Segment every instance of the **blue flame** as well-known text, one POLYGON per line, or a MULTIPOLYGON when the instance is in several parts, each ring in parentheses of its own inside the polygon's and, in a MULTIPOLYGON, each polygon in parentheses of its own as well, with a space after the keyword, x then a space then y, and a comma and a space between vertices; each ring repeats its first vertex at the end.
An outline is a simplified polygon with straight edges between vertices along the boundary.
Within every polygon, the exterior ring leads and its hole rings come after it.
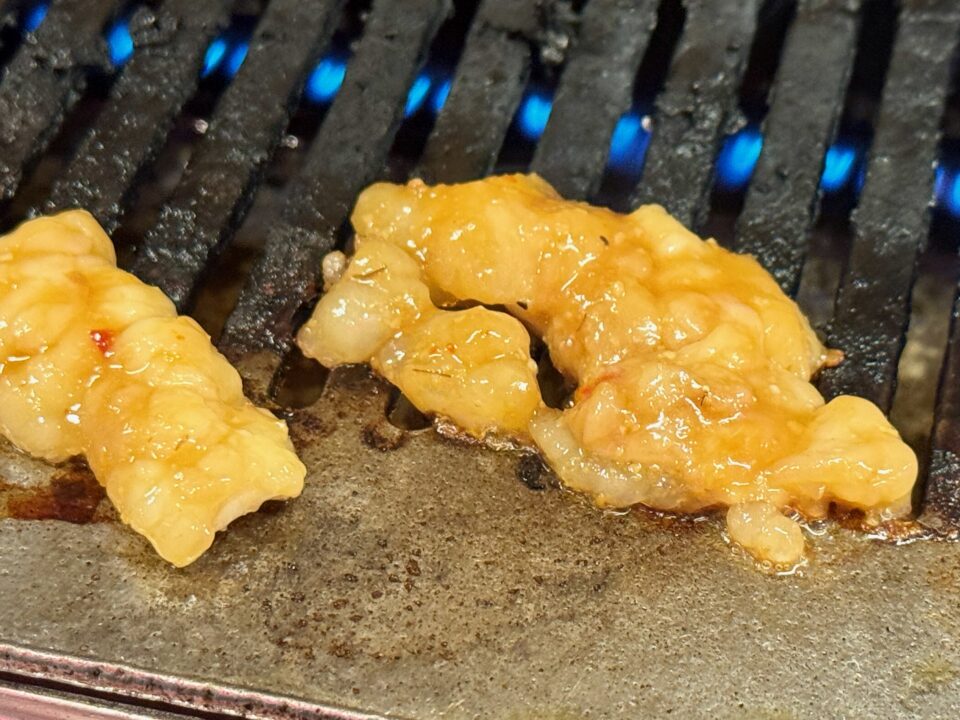
POLYGON ((249 50, 249 40, 234 33, 228 32, 215 38, 206 49, 200 74, 201 78, 206 78, 217 72, 221 72, 228 80, 236 75, 245 60, 249 50))
POLYGON ((24 32, 31 33, 35 32, 43 22, 48 12, 50 2, 42 0, 33 5, 26 14, 23 21, 23 28, 24 32))
POLYGON ((305 95, 311 102, 324 103, 331 101, 342 85, 346 72, 346 61, 340 58, 330 56, 321 60, 311 73, 307 81, 305 95))
POLYGON ((839 141, 829 147, 826 153, 820 184, 821 189, 825 192, 835 192, 843 188, 852 177, 858 158, 858 153, 855 147, 843 141, 839 141))
MULTIPOLYGON (((725 139, 717 160, 717 182, 726 190, 742 190, 751 178, 762 150, 764 139, 758 124, 751 124, 725 139)), ((610 167, 620 170, 638 171, 642 168, 651 137, 648 117, 638 110, 631 110, 620 118, 611 137, 609 160, 610 167)), ((853 182, 857 193, 862 189, 866 172, 863 149, 842 138, 827 149, 820 182, 823 192, 835 192, 853 182)), ((347 59, 338 55, 328 55, 317 64, 307 80, 305 95, 310 102, 329 103, 341 88, 346 73, 347 59)), ((426 107, 436 114, 441 111, 450 93, 452 82, 451 78, 424 73, 418 76, 409 91, 404 110, 405 118, 426 107)), ((219 36, 207 48, 201 73, 204 78, 220 69, 230 77, 237 72, 248 52, 248 42, 219 36)), ((552 98, 543 91, 534 89, 527 93, 521 103, 517 118, 518 128, 525 137, 535 142, 542 136, 552 111, 552 98)), ((935 192, 937 204, 960 218, 960 167, 937 166, 935 192)), ((127 26, 117 22, 108 32, 112 61, 119 66, 128 59, 134 48, 127 26)), ((24 20, 24 29, 31 33, 42 21, 49 3, 41 2, 33 6, 24 20)))
POLYGON ((419 111, 423 105, 432 85, 432 80, 428 74, 424 73, 417 77, 409 91, 404 111, 404 117, 409 117, 419 111))
POLYGON ((863 189, 866 179, 866 163, 861 163, 860 167, 855 180, 855 190, 858 196, 863 189))
POLYGON ((229 46, 227 41, 223 36, 219 36, 211 42, 206 51, 200 77, 207 77, 218 69, 225 56, 229 46))
POLYGON ((945 205, 950 212, 955 215, 960 215, 960 175, 954 170, 949 190, 945 197, 945 205))
POLYGON ((935 169, 935 176, 934 195, 938 204, 946 189, 946 184, 947 174, 946 170, 943 166, 938 164, 935 169))
POLYGON ((434 113, 439 114, 446 102, 451 90, 452 83, 451 79, 447 79, 442 82, 436 90, 431 101, 431 106, 434 113))
POLYGON ((727 189, 738 189, 744 187, 751 178, 763 147, 763 136, 758 127, 754 125, 748 125, 726 139, 719 154, 717 162, 717 173, 719 185, 727 189))
POLYGON ((637 111, 631 111, 621 116, 615 128, 611 138, 609 158, 609 166, 623 170, 638 171, 642 168, 650 138, 650 134, 647 128, 649 120, 646 116, 642 117, 637 111))
POLYGON ((126 20, 122 19, 117 21, 109 27, 105 34, 110 62, 115 67, 121 67, 131 58, 134 52, 134 43, 126 20))
POLYGON ((243 63, 249 50, 249 42, 245 40, 237 42, 231 49, 230 52, 226 58, 223 69, 227 77, 231 78, 236 75, 243 63))
POLYGON ((939 165, 936 170, 935 189, 935 196, 937 204, 955 216, 960 216, 960 168, 954 167, 946 167, 939 165))
POLYGON ((525 97, 521 104, 518 118, 520 131, 528 138, 532 140, 538 140, 543 133, 552 110, 552 99, 538 92, 533 92, 525 97))

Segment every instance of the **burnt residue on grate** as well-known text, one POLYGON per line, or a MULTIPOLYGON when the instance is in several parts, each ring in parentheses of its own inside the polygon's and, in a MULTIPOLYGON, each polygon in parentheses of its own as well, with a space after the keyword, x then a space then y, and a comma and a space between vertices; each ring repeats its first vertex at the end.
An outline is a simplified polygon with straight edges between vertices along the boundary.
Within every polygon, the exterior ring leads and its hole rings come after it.
POLYGON ((23 42, 6 68, 0 83, 0 199, 9 200, 15 193, 26 170, 43 151, 57 130, 70 106, 77 100, 84 81, 84 67, 95 64, 106 65, 107 59, 99 37, 103 27, 116 9, 116 3, 111 0, 64 0, 53 5, 45 21, 38 30, 23 42))
POLYGON ((713 177, 713 160, 719 149, 723 132, 739 120, 737 91, 740 85, 756 23, 757 2, 726 3, 718 7, 701 0, 686 2, 686 20, 663 93, 657 99, 653 137, 645 159, 642 181, 633 196, 631 204, 659 203, 686 225, 696 228, 705 223, 713 177))
POLYGON ((545 465, 541 457, 535 453, 523 452, 517 460, 516 472, 517 478, 529 489, 535 491, 543 491, 558 484, 557 480, 550 469, 545 465))
POLYGON ((210 121, 208 129, 172 198, 162 208, 159 221, 144 239, 132 268, 143 280, 159 285, 182 310, 189 302, 205 267, 243 218, 252 198, 260 172, 279 142, 309 69, 331 36, 339 0, 311 3, 292 0, 280 0, 269 5, 254 34, 248 56, 210 121))
POLYGON ((847 268, 838 294, 836 310, 827 332, 828 343, 845 351, 846 362, 823 373, 819 387, 828 398, 845 393, 864 396, 889 412, 895 386, 897 366, 908 322, 910 295, 916 272, 917 257, 929 233, 929 205, 934 189, 933 165, 940 137, 940 120, 948 93, 950 67, 960 32, 960 10, 954 2, 919 2, 920 10, 905 6, 900 13, 896 38, 862 196, 853 217, 855 234, 847 268))
POLYGON ((681 44, 694 38, 695 28, 686 24, 691 14, 696 12, 691 3, 678 0, 663 0, 657 9, 655 25, 634 78, 631 105, 619 118, 610 139, 609 150, 599 190, 590 197, 591 202, 608 207, 619 212, 630 212, 638 202, 635 196, 640 178, 644 175, 648 147, 652 139, 652 130, 657 124, 657 104, 664 99, 661 95, 667 83, 676 81, 674 64, 681 44))
MULTIPOLYGON (((921 522, 953 537, 960 537, 960 319, 960 291, 958 287, 958 225, 960 217, 945 212, 941 209, 934 218, 934 230, 931 237, 931 247, 921 260, 937 266, 934 272, 929 272, 930 282, 920 284, 921 291, 927 287, 949 283, 949 290, 953 295, 946 350, 939 378, 932 436, 930 440, 930 454, 929 473, 922 504, 921 522), (953 262, 952 268, 942 260, 948 253, 953 262)), ((949 137, 942 150, 941 159, 956 158, 960 153, 960 66, 960 56, 954 62, 953 92, 944 124, 944 131, 949 137)), ((899 398, 901 407, 909 401, 909 397, 899 398)), ((915 313, 911 320, 911 331, 917 318, 915 313)), ((939 293, 946 293, 946 288, 938 287, 939 293)), ((921 272, 927 269, 921 264, 921 272)))
POLYGON ((538 0, 484 0, 478 9, 462 53, 461 60, 452 81, 450 93, 438 116, 415 174, 430 182, 460 182, 478 178, 491 171, 520 101, 529 74, 531 49, 528 24, 533 26, 538 0))
POLYGON ((549 119, 531 164, 531 170, 540 174, 564 196, 579 199, 590 198, 599 188, 616 120, 630 107, 632 82, 656 22, 656 1, 593 0, 585 6, 567 64, 560 78, 549 119))
POLYGON ((737 94, 737 105, 724 128, 719 151, 712 163, 713 179, 708 205, 692 210, 705 218, 696 228, 705 236, 714 238, 724 247, 732 247, 736 230, 736 222, 743 207, 753 168, 732 175, 723 169, 724 155, 739 138, 761 137, 759 127, 769 111, 773 86, 777 78, 787 36, 796 15, 796 2, 792 0, 762 0, 758 9, 746 62, 737 94))
POLYGON ((816 206, 824 154, 838 122, 854 56, 859 0, 800 0, 796 17, 789 29, 773 91, 773 102, 764 123, 764 146, 739 219, 734 246, 737 251, 754 254, 787 292, 793 294, 797 287, 816 206))
POLYGON ((206 48, 214 33, 225 23, 232 0, 214 0, 198 4, 190 0, 173 0, 156 10, 141 8, 130 20, 136 50, 132 59, 112 89, 108 104, 84 139, 74 159, 57 180, 43 209, 48 212, 78 205, 91 212, 109 233, 116 229, 138 171, 154 159, 169 131, 174 118, 194 91, 198 82, 206 48))
POLYGON ((303 303, 316 293, 321 257, 332 248, 337 230, 344 222, 358 192, 379 175, 402 115, 406 94, 425 55, 426 48, 450 8, 445 0, 419 0, 399 5, 387 2, 375 2, 363 36, 347 69, 344 83, 309 151, 303 172, 289 185, 286 204, 267 239, 262 258, 254 268, 235 308, 224 328, 221 346, 232 356, 259 350, 270 350, 282 356, 292 341, 294 317, 303 303))
POLYGON ((57 520, 78 524, 82 524, 106 519, 110 513, 101 512, 101 504, 106 495, 104 488, 100 485, 84 461, 72 460, 57 467, 48 485, 27 487, 0 482, 0 517, 21 520, 57 520))
POLYGON ((438 116, 447 102, 452 83, 449 76, 453 69, 461 65, 460 58, 466 50, 466 38, 475 25, 476 3, 466 0, 452 0, 452 9, 440 27, 431 43, 422 67, 409 89, 404 108, 403 117, 387 156, 384 180, 402 182, 413 176, 420 176, 418 166, 422 160, 428 139, 430 138, 438 116))
POLYGON ((822 329, 832 316, 837 292, 852 242, 851 213, 858 201, 864 177, 866 152, 871 145, 896 32, 898 11, 894 0, 865 0, 862 8, 856 55, 836 136, 824 162, 824 171, 820 183, 821 193, 817 220, 811 232, 796 297, 797 302, 815 328, 822 329))

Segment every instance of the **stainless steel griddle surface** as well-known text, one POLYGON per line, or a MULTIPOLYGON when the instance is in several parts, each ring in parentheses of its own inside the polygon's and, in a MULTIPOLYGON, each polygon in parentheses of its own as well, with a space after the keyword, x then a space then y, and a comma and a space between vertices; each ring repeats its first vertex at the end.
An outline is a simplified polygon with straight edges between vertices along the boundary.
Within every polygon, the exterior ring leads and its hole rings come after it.
MULTIPOLYGON (((770 577, 728 547, 711 522, 670 522, 641 514, 605 515, 574 495, 556 489, 532 490, 518 478, 518 456, 444 440, 431 431, 402 435, 382 420, 386 389, 362 370, 336 371, 318 404, 293 416, 293 435, 312 471, 303 496, 285 507, 239 520, 197 564, 179 572, 159 560, 140 537, 112 519, 83 525, 54 521, 0 520, 0 624, 3 643, 137 668, 166 675, 176 696, 177 676, 306 701, 286 709, 293 717, 316 705, 353 708, 385 717, 467 718, 694 717, 701 718, 956 717, 960 707, 960 558, 955 544, 918 542, 900 548, 838 529, 813 541, 813 561, 796 577, 770 577)), ((33 483, 46 471, 5 446, 0 470, 15 483, 33 483)), ((123 691, 150 693, 132 682, 123 691)))

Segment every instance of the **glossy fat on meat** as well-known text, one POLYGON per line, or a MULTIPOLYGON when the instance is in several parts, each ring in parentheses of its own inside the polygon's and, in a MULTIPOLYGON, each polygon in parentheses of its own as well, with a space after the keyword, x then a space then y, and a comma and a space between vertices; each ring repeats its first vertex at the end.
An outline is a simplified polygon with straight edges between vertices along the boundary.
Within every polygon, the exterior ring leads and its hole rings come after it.
MULTIPOLYGON (((366 363, 400 330, 418 322, 424 314, 435 309, 417 263, 399 249, 387 243, 361 240, 357 244, 357 251, 346 268, 340 267, 336 278, 308 321, 299 331, 297 341, 304 353, 329 367, 345 364, 366 363)), ((342 254, 331 253, 326 258, 335 258, 340 265, 342 254)))
POLYGON ((538 176, 508 175, 465 184, 428 186, 417 180, 404 185, 377 183, 362 193, 351 218, 359 237, 385 240, 421 263, 430 290, 457 299, 505 305, 542 335, 559 370, 584 383, 594 371, 650 349, 676 350, 706 337, 715 327, 742 326, 758 340, 760 352, 805 381, 822 365, 827 355, 803 314, 753 258, 732 253, 691 233, 658 206, 644 206, 629 215, 562 199, 538 176))
POLYGON ((461 431, 481 439, 493 433, 526 438, 530 418, 540 404, 535 365, 529 356, 530 337, 523 325, 511 316, 479 307, 456 311, 439 310, 434 304, 417 263, 396 247, 374 239, 358 239, 356 253, 344 271, 341 267, 335 280, 297 336, 302 352, 331 368, 342 364, 367 362, 404 392, 418 409, 453 422, 461 431))
POLYGON ((256 510, 265 499, 294 497, 301 492, 305 469, 295 455, 283 422, 244 399, 239 375, 213 347, 207 335, 191 319, 178 318, 173 304, 159 291, 116 267, 113 245, 93 218, 81 210, 29 221, 0 239, 0 431, 22 450, 54 462, 83 453, 124 520, 147 537, 163 558, 180 567, 193 561, 212 544, 215 532, 239 515, 256 510))
MULTIPOLYGON (((752 257, 736 255, 689 232, 658 206, 644 206, 627 215, 562 199, 540 177, 513 175, 457 185, 375 184, 361 194, 352 217, 359 249, 375 242, 380 249, 384 296, 400 297, 386 287, 395 272, 411 277, 418 271, 417 292, 440 306, 466 302, 503 306, 546 342, 552 361, 578 388, 563 411, 541 407, 529 415, 528 432, 563 482, 610 508, 638 504, 673 512, 697 512, 724 507, 738 524, 731 537, 760 559, 787 564, 800 559, 802 534, 781 511, 798 511, 809 517, 824 517, 832 504, 863 511, 869 523, 905 515, 918 469, 915 455, 874 405, 860 398, 840 397, 826 404, 809 380, 821 367, 841 361, 841 354, 824 348, 798 307, 752 257)), ((353 305, 339 304, 341 329, 381 325, 381 337, 407 332, 409 319, 386 305, 373 305, 356 292, 353 305)), ((337 298, 345 282, 332 278, 331 294, 337 298)), ((355 343, 330 332, 331 345, 355 343)))
POLYGON ((180 567, 193 561, 211 546, 216 532, 270 499, 295 497, 301 491, 305 472, 288 439, 286 425, 269 412, 256 407, 244 398, 239 374, 212 345, 207 334, 187 316, 142 319, 122 331, 112 343, 105 372, 90 388, 80 415, 87 460, 125 522, 149 539, 160 555, 180 567))
POLYGON ((61 461, 84 450, 78 414, 87 386, 104 358, 90 334, 125 327, 141 317, 176 316, 175 308, 163 293, 116 269, 113 245, 92 217, 83 212, 69 212, 30 221, 0 239, 0 430, 17 446, 48 461, 61 461))
POLYGON ((731 506, 726 514, 726 526, 731 540, 739 545, 758 558, 779 566, 788 566, 794 563, 802 556, 805 544, 801 528, 795 521, 784 516, 773 503, 760 501, 731 506))
POLYGON ((419 323, 396 334, 371 360, 372 366, 388 380, 401 388, 416 407, 449 420, 473 436, 481 438, 497 433, 526 438, 531 417, 541 402, 536 376, 537 369, 529 354, 530 338, 523 326, 511 316, 478 307, 459 311, 439 311, 431 313, 419 323))

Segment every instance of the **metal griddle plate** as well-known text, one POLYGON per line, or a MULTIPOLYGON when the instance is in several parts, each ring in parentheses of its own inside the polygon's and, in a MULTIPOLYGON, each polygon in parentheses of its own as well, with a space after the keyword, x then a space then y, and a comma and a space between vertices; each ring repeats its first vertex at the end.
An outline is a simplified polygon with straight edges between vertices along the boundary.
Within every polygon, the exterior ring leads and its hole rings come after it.
MULTIPOLYGON (((138 535, 111 519, 84 525, 53 521, 0 520, 0 667, 128 693, 265 716, 309 716, 314 706, 349 707, 387 716, 546 718, 671 716, 713 718, 956 717, 960 708, 960 556, 955 545, 922 541, 900 548, 840 530, 814 541, 815 557, 800 577, 767 577, 725 544, 713 522, 667 522, 641 514, 605 515, 574 495, 554 489, 532 490, 518 480, 518 456, 442 439, 430 430, 402 436, 382 420, 387 393, 364 369, 336 371, 318 404, 295 415, 291 431, 311 471, 303 497, 279 509, 240 519, 194 566, 178 571, 161 561, 138 535)), ((30 484, 51 471, 4 446, 0 472, 8 483, 30 484)))

